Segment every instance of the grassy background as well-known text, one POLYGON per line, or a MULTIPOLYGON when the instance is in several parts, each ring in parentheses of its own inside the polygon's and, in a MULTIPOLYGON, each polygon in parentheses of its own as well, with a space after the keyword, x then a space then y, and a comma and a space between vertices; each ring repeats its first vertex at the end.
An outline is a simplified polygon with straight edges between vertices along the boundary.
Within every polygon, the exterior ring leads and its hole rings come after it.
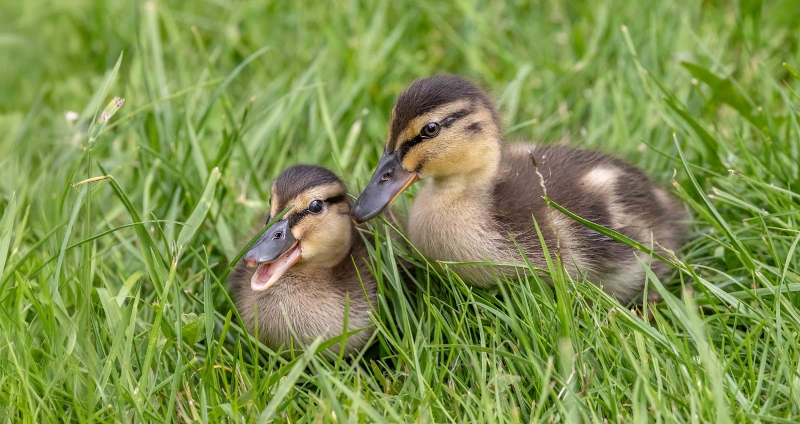
POLYGON ((800 416, 800 261, 798 225, 800 204, 800 75, 800 4, 796 0, 756 1, 537 1, 375 2, 147 1, 30 1, 0 3, 0 316, 0 419, 18 422, 81 421, 380 422, 384 421, 457 422, 796 422, 800 416), (354 192, 364 186, 381 151, 393 98, 414 79, 442 72, 460 73, 486 85, 502 108, 509 139, 570 143, 615 154, 637 164, 688 202, 696 218, 677 270, 668 281, 649 283, 665 295, 650 324, 589 286, 569 281, 555 269, 558 297, 534 276, 509 282, 501 295, 466 287, 453 276, 426 272, 423 259, 381 241, 373 258, 380 285, 378 351, 368 359, 327 361, 306 353, 287 360, 274 355, 241 332, 221 280, 256 225, 264 219, 271 180, 286 166, 300 162, 322 164, 338 171, 354 192), (403 289, 395 254, 421 266, 411 274, 421 289, 412 294, 403 289), (99 115, 114 95, 126 100, 109 122, 99 115))

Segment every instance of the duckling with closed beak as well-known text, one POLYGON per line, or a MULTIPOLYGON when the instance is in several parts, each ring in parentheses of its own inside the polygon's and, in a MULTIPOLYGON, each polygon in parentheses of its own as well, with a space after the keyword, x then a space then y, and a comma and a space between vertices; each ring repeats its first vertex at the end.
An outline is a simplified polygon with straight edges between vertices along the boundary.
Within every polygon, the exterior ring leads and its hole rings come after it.
MULTIPOLYGON (((345 354, 355 353, 364 348, 370 336, 372 306, 376 305, 376 282, 368 270, 366 262, 367 248, 349 217, 351 203, 344 184, 333 172, 319 166, 297 165, 283 171, 271 187, 269 222, 287 207, 293 206, 281 219, 273 224, 244 256, 231 279, 236 306, 248 331, 254 333, 257 326, 260 341, 273 350, 301 346, 318 337, 326 340, 344 334, 345 311, 348 311, 346 332, 366 328, 346 339, 345 354)), ((340 347, 338 343, 329 349, 338 354, 340 347)))
MULTIPOLYGON (((388 138, 382 158, 371 179, 352 209, 351 216, 358 223, 372 219, 383 211, 400 193, 420 179, 430 180, 420 190, 411 208, 408 223, 408 238, 423 255, 437 261, 522 263, 516 241, 534 266, 546 269, 546 261, 533 222, 537 221, 548 246, 560 248, 567 271, 574 277, 583 276, 625 304, 641 296, 646 275, 639 261, 650 262, 647 256, 586 227, 555 210, 549 209, 544 199, 545 190, 550 199, 583 218, 619 232, 645 245, 674 250, 678 248, 686 230, 682 221, 688 218, 679 203, 638 169, 620 160, 600 153, 561 146, 516 145, 504 148, 498 115, 492 103, 484 92, 468 81, 457 76, 443 75, 416 81, 398 97, 392 112, 388 138)), ((482 287, 490 287, 503 278, 516 276, 515 268, 506 266, 453 265, 451 269, 466 282, 482 287)), ((662 278, 668 270, 665 264, 655 261, 650 266, 662 278)))

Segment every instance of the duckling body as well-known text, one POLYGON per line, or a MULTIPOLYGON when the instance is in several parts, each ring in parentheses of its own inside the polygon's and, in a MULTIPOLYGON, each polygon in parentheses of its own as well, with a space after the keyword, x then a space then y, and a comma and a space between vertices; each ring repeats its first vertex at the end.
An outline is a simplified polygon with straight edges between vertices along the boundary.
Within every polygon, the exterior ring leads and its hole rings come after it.
MULTIPOLYGON (((416 82, 399 97, 394 110, 389 139, 381 164, 353 210, 353 218, 358 222, 380 213, 383 200, 395 198, 381 194, 405 187, 420 179, 428 179, 427 184, 420 189, 411 209, 408 226, 409 240, 427 257, 437 261, 522 263, 520 248, 535 267, 546 267, 546 261, 533 222, 537 221, 550 251, 560 249, 566 268, 574 278, 584 276, 626 304, 641 294, 645 278, 639 259, 648 264, 649 258, 622 244, 600 234, 548 207, 543 199, 545 188, 549 198, 577 215, 621 233, 645 245, 677 250, 686 230, 681 221, 687 217, 674 199, 639 170, 618 159, 600 153, 561 146, 514 145, 503 148, 496 111, 484 94, 471 83, 455 76, 439 76, 416 82)), ((475 265, 454 265, 451 269, 465 281, 480 287, 491 287, 504 277, 517 276, 514 267, 475 265)), ((668 268, 657 260, 651 266, 656 275, 663 276, 668 268)))
MULTIPOLYGON (((522 145, 506 149, 497 175, 487 187, 466 193, 434 181, 421 188, 411 209, 409 221, 409 240, 427 257, 441 261, 521 263, 518 244, 535 267, 546 268, 546 263, 533 222, 535 218, 551 251, 561 248, 566 269, 574 276, 584 274, 591 281, 597 281, 624 302, 640 294, 644 273, 633 250, 626 246, 588 228, 553 209, 547 208, 541 183, 542 179, 550 199, 574 213, 595 223, 614 230, 647 246, 651 245, 650 232, 661 246, 674 250, 678 248, 683 231, 675 229, 676 219, 683 217, 676 202, 664 190, 653 185, 642 172, 619 160, 596 152, 574 149, 564 146, 544 146, 522 145), (535 159, 542 177, 538 176, 531 157, 535 159), (442 214, 448 210, 458 210, 458 214, 442 214)), ((459 276, 477 286, 490 287, 496 283, 498 274, 510 277, 516 275, 513 268, 456 265, 452 268, 459 276)), ((656 261, 650 266, 658 276, 667 271, 666 264, 656 261)), ((646 256, 639 256, 646 263, 650 262, 646 256)))
MULTIPOLYGON (((258 314, 258 330, 260 341, 273 350, 290 347, 294 334, 305 336, 308 341, 320 336, 324 341, 342 334, 344 328, 345 298, 349 295, 348 331, 371 327, 370 316, 372 309, 368 303, 363 301, 364 294, 359 277, 363 280, 372 305, 376 305, 375 283, 365 265, 359 266, 358 271, 349 257, 332 269, 306 270, 290 270, 268 290, 261 292, 252 292, 249 283, 255 270, 240 266, 240 283, 235 286, 236 306, 250 334, 255 334, 256 310, 258 314)), ((346 354, 352 354, 362 349, 371 335, 370 331, 364 330, 347 339, 346 354)), ((368 256, 362 242, 351 251, 352 258, 364 258, 368 256)), ((300 347, 305 341, 294 340, 294 348, 300 347)), ((339 350, 339 344, 330 348, 336 354, 339 350)))
MULTIPOLYGON (((299 164, 282 172, 271 189, 271 218, 289 206, 295 205, 281 220, 275 223, 246 255, 234 272, 231 279, 236 306, 248 331, 254 335, 257 329, 260 341, 273 350, 298 348, 316 338, 327 340, 345 333, 345 311, 347 311, 347 331, 366 329, 348 337, 345 348, 346 354, 353 354, 364 348, 370 336, 372 305, 376 305, 376 283, 366 266, 367 248, 349 218, 350 205, 344 185, 334 174, 324 168, 299 164)), ((341 346, 337 343, 329 349, 338 354, 341 346)))

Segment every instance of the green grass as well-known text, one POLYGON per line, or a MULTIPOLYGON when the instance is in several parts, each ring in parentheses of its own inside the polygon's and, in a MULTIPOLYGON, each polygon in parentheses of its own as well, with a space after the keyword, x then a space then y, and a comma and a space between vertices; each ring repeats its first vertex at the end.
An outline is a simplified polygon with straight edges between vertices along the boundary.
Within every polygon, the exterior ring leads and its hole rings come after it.
POLYGON ((91 421, 368 422, 795 422, 800 420, 800 101, 800 4, 796 0, 672 1, 501 2, 333 2, 193 1, 137 2, 34 0, 0 3, 0 287, 0 418, 5 422, 91 421), (690 236, 670 279, 648 282, 665 296, 647 323, 591 286, 572 282, 553 264, 553 290, 527 269, 496 293, 470 288, 450 274, 438 274, 417 255, 385 241, 392 231, 381 224, 372 263, 380 283, 377 347, 358 360, 326 360, 310 351, 287 360, 275 355, 243 333, 226 292, 224 275, 265 215, 271 180, 284 168, 297 162, 324 164, 340 173, 354 193, 364 186, 381 152, 393 99, 412 79, 443 72, 459 73, 485 84, 502 106, 508 139, 569 143, 619 155, 672 189, 694 210, 690 236), (126 101, 106 123, 99 115, 115 95, 126 101), (401 281, 407 273, 420 289, 410 292, 401 281), (410 273, 397 265, 397 257, 413 263, 410 273), (67 110, 79 113, 76 121, 65 120, 67 110))

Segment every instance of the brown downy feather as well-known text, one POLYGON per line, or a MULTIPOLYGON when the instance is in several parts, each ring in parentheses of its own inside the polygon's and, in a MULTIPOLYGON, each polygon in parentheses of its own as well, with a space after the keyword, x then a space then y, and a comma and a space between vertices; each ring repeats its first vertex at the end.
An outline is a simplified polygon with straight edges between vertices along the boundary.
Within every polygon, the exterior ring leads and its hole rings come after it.
MULTIPOLYGON (((394 107, 383 160, 398 161, 404 170, 427 182, 419 191, 411 210, 408 226, 409 239, 427 258, 439 261, 464 262, 522 263, 514 238, 534 266, 545 267, 545 259, 533 223, 536 218, 551 251, 560 248, 568 273, 581 282, 583 275, 625 304, 642 295, 645 274, 639 261, 650 262, 645 255, 587 228, 556 211, 549 212, 543 199, 543 183, 549 198, 577 215, 621 233, 647 246, 677 250, 686 232, 686 213, 678 202, 635 167, 605 154, 562 146, 504 146, 497 113, 488 97, 476 86, 460 77, 445 75, 416 81, 399 97, 394 107)), ((451 265, 452 269, 467 282, 488 288, 504 277, 514 278, 517 271, 514 267, 473 265, 451 265)), ((660 277, 666 276, 667 266, 654 260, 651 268, 660 277)))
MULTIPOLYGON (((594 282, 624 282, 626 287, 616 287, 615 294, 621 302, 626 303, 641 294, 641 285, 645 276, 632 248, 588 228, 553 209, 548 209, 543 197, 546 188, 548 198, 572 212, 592 222, 616 231, 664 255, 664 248, 674 251, 679 250, 686 227, 685 222, 688 216, 679 203, 651 181, 642 171, 618 159, 596 152, 556 145, 552 146, 516 146, 505 151, 503 164, 494 186, 491 212, 501 231, 511 236, 528 252, 541 251, 541 244, 531 222, 535 218, 550 250, 561 249, 562 258, 567 269, 578 272, 594 282), (536 174, 537 167, 541 177, 536 174)), ((665 277, 669 266, 655 259, 650 267, 658 277, 665 277)), ((530 255, 536 266, 546 267, 542 254, 530 255)), ((646 255, 639 254, 639 258, 646 263, 650 262, 646 255)))
MULTIPOLYGON (((318 336, 326 340, 343 334, 346 304, 349 309, 347 331, 365 328, 346 340, 346 354, 353 354, 363 349, 373 332, 371 318, 373 308, 377 308, 376 283, 367 267, 368 252, 362 238, 349 219, 350 202, 343 184, 334 174, 324 168, 303 165, 289 168, 276 179, 271 195, 271 217, 293 203, 297 203, 307 194, 320 188, 331 187, 334 195, 344 194, 344 203, 335 211, 330 206, 328 221, 311 227, 313 216, 301 217, 297 225, 304 225, 308 227, 303 239, 298 239, 302 249, 304 240, 311 240, 318 232, 327 230, 333 225, 347 225, 350 229, 349 241, 324 239, 325 244, 314 246, 318 249, 338 250, 344 249, 341 260, 332 265, 317 266, 313 259, 303 260, 289 269, 275 284, 260 292, 253 291, 249 285, 256 268, 247 268, 243 262, 238 263, 229 279, 234 300, 248 332, 254 334, 257 326, 259 340, 273 350, 303 347, 318 336)), ((306 205, 297 204, 284 218, 292 222, 306 205)), ((337 354, 341 346, 337 343, 329 349, 337 354)))

